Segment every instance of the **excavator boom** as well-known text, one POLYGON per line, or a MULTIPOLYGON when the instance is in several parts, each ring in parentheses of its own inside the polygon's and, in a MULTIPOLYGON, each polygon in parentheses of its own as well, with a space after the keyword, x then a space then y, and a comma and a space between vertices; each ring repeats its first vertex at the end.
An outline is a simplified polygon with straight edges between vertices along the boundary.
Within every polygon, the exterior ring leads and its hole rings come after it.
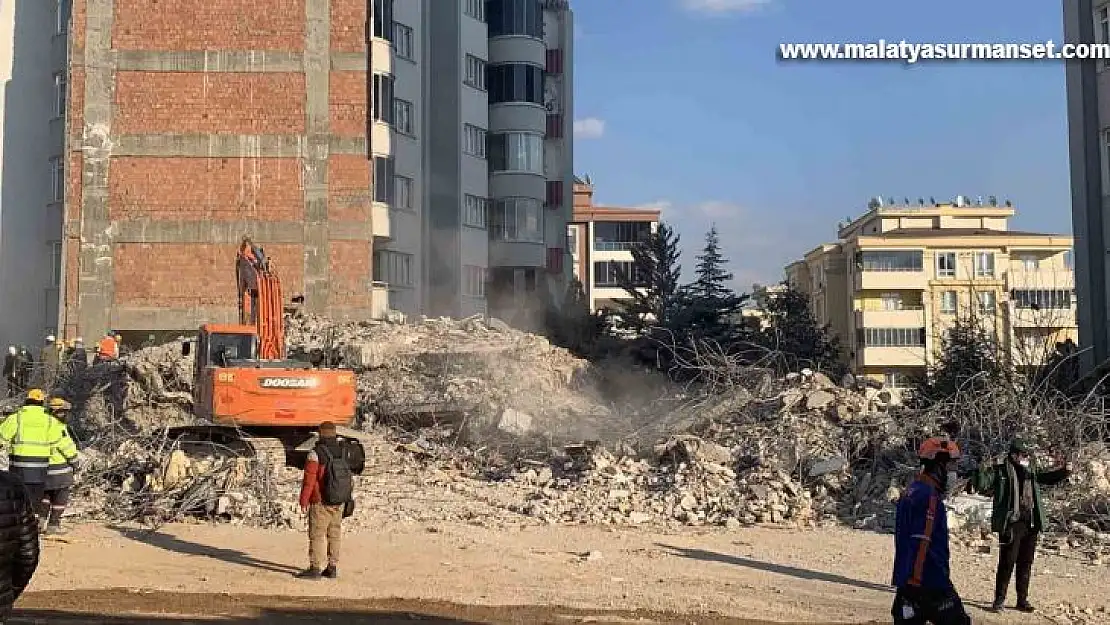
POLYGON ((238 251, 236 266, 240 319, 240 324, 254 326, 257 330, 259 342, 257 357, 263 360, 279 360, 285 358, 284 332, 284 303, 281 282, 263 250, 255 246, 249 238, 244 238, 238 251))

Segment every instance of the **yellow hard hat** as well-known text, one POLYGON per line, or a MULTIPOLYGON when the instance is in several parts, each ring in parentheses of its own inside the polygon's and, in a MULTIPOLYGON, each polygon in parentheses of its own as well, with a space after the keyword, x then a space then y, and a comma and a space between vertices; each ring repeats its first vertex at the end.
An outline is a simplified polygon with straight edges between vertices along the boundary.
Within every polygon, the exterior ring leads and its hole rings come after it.
POLYGON ((54 397, 49 400, 48 405, 49 409, 57 411, 58 410, 69 410, 73 407, 69 402, 62 398, 58 397, 54 397))
POLYGON ((27 392, 26 400, 32 401, 43 402, 45 399, 45 393, 41 389, 33 388, 27 392))

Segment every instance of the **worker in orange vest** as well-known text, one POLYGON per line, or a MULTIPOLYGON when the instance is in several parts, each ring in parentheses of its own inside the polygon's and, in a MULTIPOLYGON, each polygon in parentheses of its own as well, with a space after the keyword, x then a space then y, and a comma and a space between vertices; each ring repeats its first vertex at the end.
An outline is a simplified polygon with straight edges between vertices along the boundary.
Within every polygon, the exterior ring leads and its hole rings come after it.
POLYGON ((107 360, 113 360, 118 358, 119 354, 119 344, 116 337, 110 331, 101 339, 98 345, 98 351, 97 358, 102 361, 107 360))

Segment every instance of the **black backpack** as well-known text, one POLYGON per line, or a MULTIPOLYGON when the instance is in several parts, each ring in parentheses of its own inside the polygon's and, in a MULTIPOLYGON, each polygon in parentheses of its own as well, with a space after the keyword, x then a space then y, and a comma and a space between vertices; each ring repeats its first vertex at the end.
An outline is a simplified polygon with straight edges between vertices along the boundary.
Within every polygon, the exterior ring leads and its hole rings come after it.
POLYGON ((344 504, 353 498, 353 475, 345 453, 341 453, 337 456, 332 454, 325 443, 317 444, 317 453, 324 465, 325 472, 321 492, 322 502, 326 505, 335 505, 344 504))
POLYGON ((365 451, 362 445, 357 439, 349 438, 342 438, 338 440, 343 449, 344 456, 351 471, 355 475, 362 475, 365 469, 365 451))

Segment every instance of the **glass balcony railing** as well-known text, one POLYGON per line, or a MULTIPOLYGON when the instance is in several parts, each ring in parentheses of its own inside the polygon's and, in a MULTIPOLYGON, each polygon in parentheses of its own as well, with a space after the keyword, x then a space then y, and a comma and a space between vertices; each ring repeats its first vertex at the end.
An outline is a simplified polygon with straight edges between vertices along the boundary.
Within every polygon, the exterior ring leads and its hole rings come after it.
POLYGON ((595 250, 600 251, 630 251, 641 242, 631 241, 595 241, 594 246, 595 250))

